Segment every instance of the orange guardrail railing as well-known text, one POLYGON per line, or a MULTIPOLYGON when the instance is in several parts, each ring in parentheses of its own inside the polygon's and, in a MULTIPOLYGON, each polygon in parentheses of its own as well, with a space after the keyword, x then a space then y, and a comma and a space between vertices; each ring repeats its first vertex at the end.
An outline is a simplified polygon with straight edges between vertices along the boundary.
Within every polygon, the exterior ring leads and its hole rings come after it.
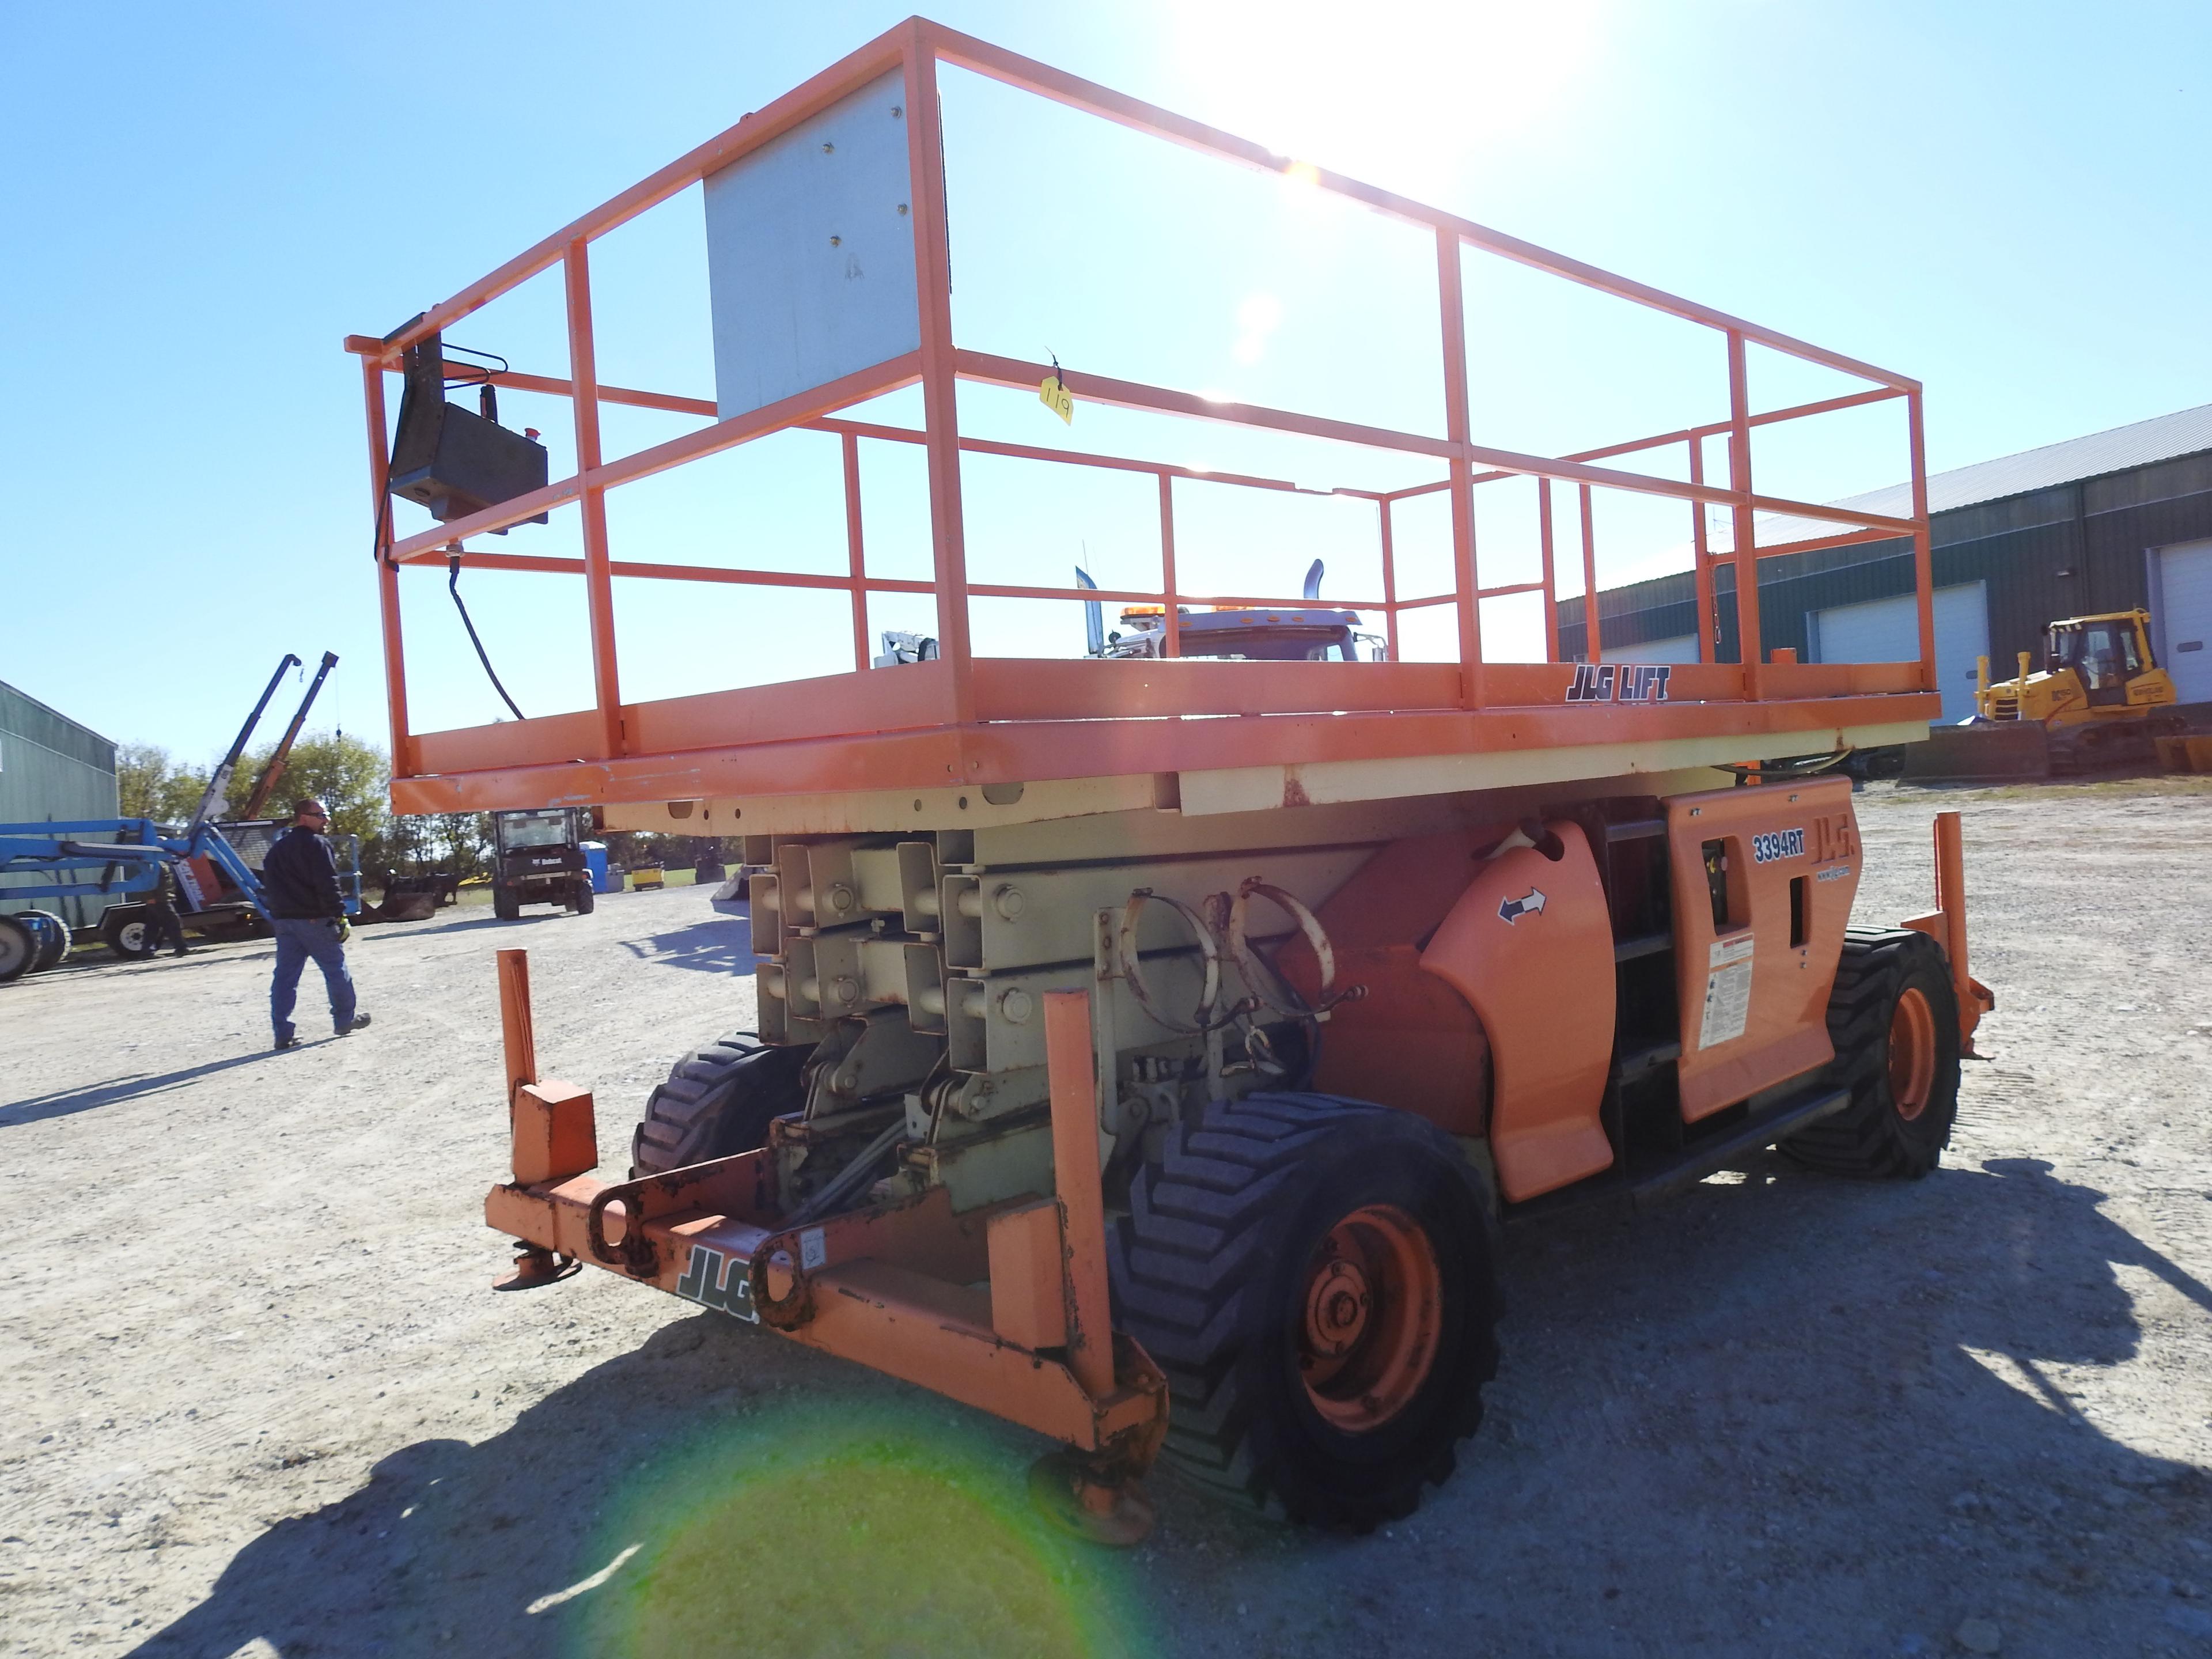
MULTIPOLYGON (((1547 708, 1566 698, 1557 592, 1562 568, 1596 594, 1595 489, 1677 501, 1689 518, 1700 662, 1674 669, 1674 703, 1659 731, 1775 727, 1745 707, 1811 699, 1898 699, 1879 719, 1926 718, 1936 684, 1921 385, 1912 380, 1547 251, 1468 220, 1300 161, 920 18, 912 18, 383 337, 349 337, 363 371, 397 801, 412 811, 534 802, 538 797, 648 799, 725 789, 853 787, 926 775, 965 782, 1066 767, 1048 735, 1030 746, 945 740, 991 724, 1234 714, 1361 713, 1428 717, 1390 748, 1540 744, 1554 728, 1533 719, 1508 727, 1444 718, 1547 708), (1433 234, 1443 411, 1441 434, 1382 428, 1072 369, 1064 378, 1084 402, 1343 442, 1435 463, 1439 476, 1400 489, 1316 489, 1286 480, 962 434, 955 391, 961 380, 1032 390, 1058 367, 964 349, 953 339, 938 72, 947 64, 1243 167, 1287 175, 1433 234), (913 347, 726 417, 717 401, 599 382, 589 254, 594 240, 894 74, 902 89, 916 301, 913 347), (1252 490, 1340 495, 1373 502, 1382 592, 1328 603, 1381 617, 1391 661, 1369 664, 1150 662, 979 658, 970 646, 972 599, 1091 599, 1162 606, 1167 658, 1177 657, 1182 605, 1300 606, 1303 599, 1184 592, 1176 562, 1177 483, 1197 480, 1252 490), (1723 420, 1548 457, 1480 443, 1470 421, 1462 261, 1470 248, 1713 331, 1726 351, 1729 412, 1723 420), (385 384, 406 352, 537 275, 562 272, 570 374, 559 377, 448 363, 455 375, 568 400, 574 409, 575 471, 526 494, 410 535, 396 534, 385 506, 389 449, 385 384), (591 708, 488 727, 417 732, 410 717, 398 586, 405 571, 453 560, 470 569, 570 574, 583 582, 590 626, 591 708), (611 490, 794 428, 823 434, 841 449, 848 567, 836 574, 617 559, 606 526, 611 490), (625 704, 617 669, 613 583, 617 579, 839 591, 849 597, 853 674, 625 704), (1162 577, 1158 589, 1012 585, 969 579, 960 467, 966 453, 1149 475, 1157 480, 1162 577), (1765 659, 1753 579, 1735 579, 1735 662, 1716 661, 1717 570, 1831 547, 1909 539, 1917 586, 1919 661, 1907 664, 1808 664, 1765 659), (1902 517, 1762 494, 1751 479, 1753 430, 1895 399, 1905 405, 1911 514, 1902 517), (863 444, 914 445, 926 451, 932 575, 926 581, 868 572, 860 507, 863 444), (1516 477, 1538 481, 1541 571, 1538 580, 1480 586, 1475 562, 1474 492, 1516 477), (933 596, 939 660, 901 666, 895 693, 870 665, 869 595, 933 596), (1444 591, 1401 594, 1394 525, 1406 502, 1437 493, 1448 497, 1454 583, 1444 591), (1865 382, 1864 389, 1785 408, 1753 410, 1746 353, 1753 343, 1865 382), (1486 661, 1481 639, 1483 600, 1540 593, 1547 664, 1486 661), (470 539, 568 507, 580 514, 581 556, 488 553, 470 539), (697 430, 623 454, 605 453, 599 417, 609 404, 706 418, 697 430), (1455 662, 1397 661, 1401 617, 1446 605, 1456 621, 1455 662), (840 410, 918 384, 924 413, 918 428, 844 418, 840 410), (730 763, 678 774, 628 761, 710 750, 730 763), (1679 478, 1607 463, 1684 456, 1679 478), (862 735, 882 742, 842 762, 821 745, 862 735), (773 769, 730 758, 763 744, 786 746, 773 769), (1796 525, 1788 540, 1760 545, 1761 516, 1796 525), (1706 443, 1725 441, 1726 479, 1706 477, 1706 443), (1710 510, 1729 514, 1729 546, 1709 546, 1710 510), (499 779, 465 789, 410 782, 465 775, 499 779), (529 768, 590 768, 525 781, 529 768)), ((1158 732, 1100 741, 1084 768, 1240 763, 1218 738, 1184 731, 1172 763, 1159 760, 1158 732)), ((1371 752, 1372 735, 1309 734, 1313 754, 1371 752)), ((1602 619, 1586 604, 1585 659, 1603 659, 1602 619)))

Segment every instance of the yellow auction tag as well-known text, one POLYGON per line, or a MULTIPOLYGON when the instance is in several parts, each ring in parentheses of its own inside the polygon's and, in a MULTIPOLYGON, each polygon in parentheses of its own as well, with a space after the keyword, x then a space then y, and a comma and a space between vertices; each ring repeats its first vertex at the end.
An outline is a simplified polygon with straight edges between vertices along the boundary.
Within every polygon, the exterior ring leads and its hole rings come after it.
POLYGON ((1073 398, 1058 375, 1048 375, 1039 385, 1039 399, 1066 424, 1073 425, 1073 398))

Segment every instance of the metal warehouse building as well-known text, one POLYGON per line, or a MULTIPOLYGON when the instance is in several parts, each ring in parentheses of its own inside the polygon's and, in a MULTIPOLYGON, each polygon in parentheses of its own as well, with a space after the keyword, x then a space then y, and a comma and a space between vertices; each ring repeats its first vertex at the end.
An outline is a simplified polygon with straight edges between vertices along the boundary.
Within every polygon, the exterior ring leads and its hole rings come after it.
MULTIPOLYGON (((2020 650, 2041 666, 2043 629, 2052 619, 2144 606, 2154 617, 2154 647, 2185 703, 2212 703, 2212 404, 1929 477, 1936 656, 1947 721, 1972 715, 1976 657, 1989 654, 1994 677, 2008 677, 2020 650)), ((1905 539, 1779 556, 1762 562, 1759 580, 1759 627, 1766 647, 1795 647, 1803 661, 1915 660, 1918 654, 1911 545, 1905 539)), ((1687 571, 1599 592, 1600 654, 1608 661, 1698 661, 1694 579, 1687 571)), ((1737 659, 1734 565, 1716 568, 1717 660, 1737 659)), ((1582 599, 1559 605, 1561 654, 1587 655, 1582 599)), ((1901 484, 1837 504, 1910 517, 1909 485, 1901 484)), ((1761 522, 1761 540, 1778 543, 1832 527, 1761 522)))
MULTIPOLYGON (((58 822, 115 817, 119 811, 116 744, 9 686, 0 682, 0 823, 58 822)), ((0 913, 40 908, 60 913, 73 927, 94 925, 109 902, 100 898, 30 902, 7 898, 9 885, 35 884, 49 877, 0 875, 0 913)))

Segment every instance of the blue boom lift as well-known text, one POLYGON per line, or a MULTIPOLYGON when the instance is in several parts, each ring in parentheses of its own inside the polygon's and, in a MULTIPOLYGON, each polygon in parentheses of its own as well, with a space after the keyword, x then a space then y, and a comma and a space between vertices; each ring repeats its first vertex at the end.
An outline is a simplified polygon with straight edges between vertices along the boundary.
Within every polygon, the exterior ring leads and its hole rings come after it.
MULTIPOLYGON (((267 930, 268 915, 258 875, 258 858, 284 826, 262 820, 217 822, 211 816, 225 798, 245 747, 284 674, 301 662, 288 653, 206 788, 190 823, 173 835, 144 817, 0 824, 0 874, 45 874, 46 882, 0 888, 8 898, 33 900, 152 894, 165 867, 174 872, 179 920, 188 929, 220 937, 247 937, 267 930)), ((67 952, 72 936, 60 917, 50 911, 33 910, 0 917, 0 984, 56 963, 67 952)), ((150 957, 155 947, 149 902, 112 904, 100 922, 100 936, 118 955, 150 957)), ((337 658, 327 652, 297 714, 256 786, 251 812, 271 793, 311 705, 337 658)), ((349 868, 340 878, 348 915, 360 913, 359 872, 349 868)))

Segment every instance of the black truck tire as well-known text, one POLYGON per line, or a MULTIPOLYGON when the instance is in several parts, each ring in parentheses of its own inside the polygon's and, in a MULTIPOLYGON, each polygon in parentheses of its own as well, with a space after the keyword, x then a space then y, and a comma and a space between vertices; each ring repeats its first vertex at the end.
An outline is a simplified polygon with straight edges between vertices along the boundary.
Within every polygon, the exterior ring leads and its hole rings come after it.
POLYGON ((1139 1343, 1168 1376, 1172 1397, 1165 1455, 1198 1484, 1310 1524, 1364 1530, 1414 1510, 1425 1487, 1450 1475, 1457 1446, 1481 1421, 1481 1389, 1497 1369, 1497 1230, 1492 1200, 1455 1141, 1425 1120, 1378 1105, 1320 1094, 1256 1093, 1237 1102, 1209 1103, 1170 1131, 1162 1157, 1133 1181, 1131 1212, 1109 1229, 1109 1252, 1116 1325, 1139 1343))
POLYGON ((102 920, 100 930, 102 939, 117 956, 134 959, 149 959, 157 952, 158 941, 145 906, 131 906, 112 908, 102 920))
POLYGON ((14 915, 0 915, 0 984, 9 983, 33 970, 41 954, 39 939, 34 930, 14 915))
POLYGON ((42 971, 58 964, 68 955, 72 941, 70 928, 61 915, 39 909, 18 913, 26 920, 37 918, 32 925, 40 935, 39 957, 30 971, 42 971))
POLYGON ((803 1068, 814 1050, 811 1044, 774 1047, 759 1044, 747 1034, 732 1034, 677 1062, 665 1082, 653 1089, 633 1138, 631 1180, 757 1149, 764 1144, 771 1121, 804 1108, 803 1068))
POLYGON ((494 912, 497 920, 512 921, 520 919, 520 903, 518 895, 510 889, 495 882, 492 896, 494 912))
POLYGON ((1961 1060, 1956 998, 1943 952, 1932 939, 1916 931, 1849 931, 1828 1006, 1828 1026, 1835 1054, 1828 1072, 1833 1084, 1850 1090, 1850 1104, 1780 1143, 1780 1150, 1796 1162, 1822 1172, 1869 1178, 1917 1178, 1937 1167, 1955 1121, 1961 1060))
POLYGON ((592 914, 595 908, 596 894, 588 876, 580 878, 574 891, 572 906, 576 915, 582 915, 592 914))

